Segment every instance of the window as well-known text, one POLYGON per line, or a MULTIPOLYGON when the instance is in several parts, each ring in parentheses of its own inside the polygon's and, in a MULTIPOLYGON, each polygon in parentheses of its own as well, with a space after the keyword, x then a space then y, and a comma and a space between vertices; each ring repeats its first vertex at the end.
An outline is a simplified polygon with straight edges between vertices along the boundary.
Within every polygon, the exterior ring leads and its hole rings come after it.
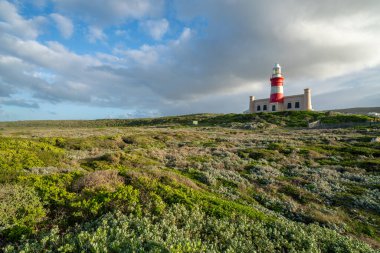
POLYGON ((276 111, 276 106, 274 105, 272 105, 272 111, 276 111))
POLYGON ((260 111, 261 110, 261 106, 259 104, 257 107, 257 111, 260 111))
POLYGON ((300 108, 300 102, 295 102, 295 108, 300 108))
POLYGON ((267 109, 267 105, 263 105, 263 110, 266 111, 267 109))
POLYGON ((288 109, 291 109, 292 108, 292 104, 290 103, 288 103, 287 106, 288 109))

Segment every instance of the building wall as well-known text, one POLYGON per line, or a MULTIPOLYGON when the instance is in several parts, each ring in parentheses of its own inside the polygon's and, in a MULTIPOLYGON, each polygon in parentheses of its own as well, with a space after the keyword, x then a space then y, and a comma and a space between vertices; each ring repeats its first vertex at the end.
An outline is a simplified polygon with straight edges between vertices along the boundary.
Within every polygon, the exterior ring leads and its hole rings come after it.
POLYGON ((288 96, 284 97, 284 103, 270 103, 270 99, 265 99, 255 100, 254 97, 250 97, 250 104, 249 111, 250 113, 265 112, 272 112, 272 106, 275 106, 275 111, 297 111, 310 110, 312 109, 308 107, 307 101, 308 97, 306 94, 299 94, 301 95, 288 96), (296 103, 298 102, 299 104, 299 108, 296 108, 296 103), (287 108, 289 103, 291 104, 291 108, 287 108))
POLYGON ((301 95, 296 95, 292 96, 284 97, 284 110, 289 111, 295 111, 306 110, 305 103, 304 94, 299 94, 301 95), (299 104, 299 108, 296 108, 296 102, 300 103, 299 104), (290 103, 291 108, 288 108, 288 104, 290 103))
POLYGON ((253 102, 253 106, 251 106, 252 110, 249 112, 268 112, 270 108, 269 107, 269 99, 261 99, 259 100, 254 100, 253 102), (264 110, 264 106, 266 105, 266 110, 264 110), (258 110, 258 106, 260 106, 260 110, 258 110))
POLYGON ((262 99, 258 100, 251 100, 250 103, 250 108, 249 112, 252 113, 260 112, 264 112, 283 111, 284 109, 284 105, 285 104, 276 102, 277 103, 270 103, 270 99, 262 99), (273 109, 273 105, 275 109, 274 111, 273 109))

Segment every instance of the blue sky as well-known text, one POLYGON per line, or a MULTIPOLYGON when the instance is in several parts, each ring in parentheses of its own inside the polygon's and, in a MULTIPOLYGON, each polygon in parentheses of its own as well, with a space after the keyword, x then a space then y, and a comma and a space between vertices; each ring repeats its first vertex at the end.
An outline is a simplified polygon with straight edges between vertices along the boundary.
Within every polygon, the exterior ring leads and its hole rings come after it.
POLYGON ((241 112, 247 109, 249 95, 265 99, 269 94, 269 78, 273 64, 278 61, 282 66, 286 80, 284 90, 287 96, 302 93, 304 88, 312 88, 313 107, 318 110, 364 106, 380 106, 380 2, 376 0, 348 0, 322 1, 281 0, 268 1, 260 0, 107 0, 80 1, 76 0, 0 0, 0 120, 131 118, 206 112, 241 112))

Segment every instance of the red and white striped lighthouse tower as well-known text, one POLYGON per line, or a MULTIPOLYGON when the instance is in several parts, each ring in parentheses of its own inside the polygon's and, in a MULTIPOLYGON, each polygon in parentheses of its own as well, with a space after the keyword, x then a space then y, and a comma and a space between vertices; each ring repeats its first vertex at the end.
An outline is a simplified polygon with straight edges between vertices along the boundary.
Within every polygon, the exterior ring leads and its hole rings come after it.
POLYGON ((273 69, 273 71, 272 76, 270 80, 271 82, 271 86, 270 103, 283 103, 284 101, 283 85, 284 79, 281 72, 281 66, 277 63, 276 63, 273 69))

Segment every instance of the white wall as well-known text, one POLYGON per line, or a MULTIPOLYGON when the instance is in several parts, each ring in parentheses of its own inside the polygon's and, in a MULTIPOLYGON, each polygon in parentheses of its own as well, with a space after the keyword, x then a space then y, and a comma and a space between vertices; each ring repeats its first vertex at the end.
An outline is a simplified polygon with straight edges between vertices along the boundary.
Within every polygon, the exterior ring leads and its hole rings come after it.
POLYGON ((265 112, 272 112, 272 105, 276 105, 276 111, 296 111, 307 110, 305 102, 305 95, 303 94, 299 94, 301 95, 296 95, 292 96, 284 97, 284 103, 270 103, 270 99, 266 99, 254 100, 250 101, 250 113, 265 112), (299 102, 300 105, 299 108, 295 108, 295 102, 299 102), (291 103, 291 108, 288 109, 288 103, 291 103), (267 107, 267 110, 262 110, 264 109, 264 105, 268 106, 267 107), (261 110, 257 110, 259 105, 261 110))
POLYGON ((271 108, 268 107, 270 107, 269 100, 270 99, 262 99, 258 100, 255 100, 253 106, 253 112, 269 112, 271 108), (264 106, 265 105, 267 106, 267 110, 263 110, 264 106), (260 106, 260 111, 256 110, 258 109, 258 106, 260 106))
POLYGON ((298 95, 286 97, 284 97, 284 110, 289 111, 295 111, 306 110, 305 105, 304 98, 304 94, 300 95, 298 95), (300 103, 300 107, 299 108, 295 108, 295 102, 299 102, 300 103), (288 109, 288 103, 291 103, 292 108, 288 109))

